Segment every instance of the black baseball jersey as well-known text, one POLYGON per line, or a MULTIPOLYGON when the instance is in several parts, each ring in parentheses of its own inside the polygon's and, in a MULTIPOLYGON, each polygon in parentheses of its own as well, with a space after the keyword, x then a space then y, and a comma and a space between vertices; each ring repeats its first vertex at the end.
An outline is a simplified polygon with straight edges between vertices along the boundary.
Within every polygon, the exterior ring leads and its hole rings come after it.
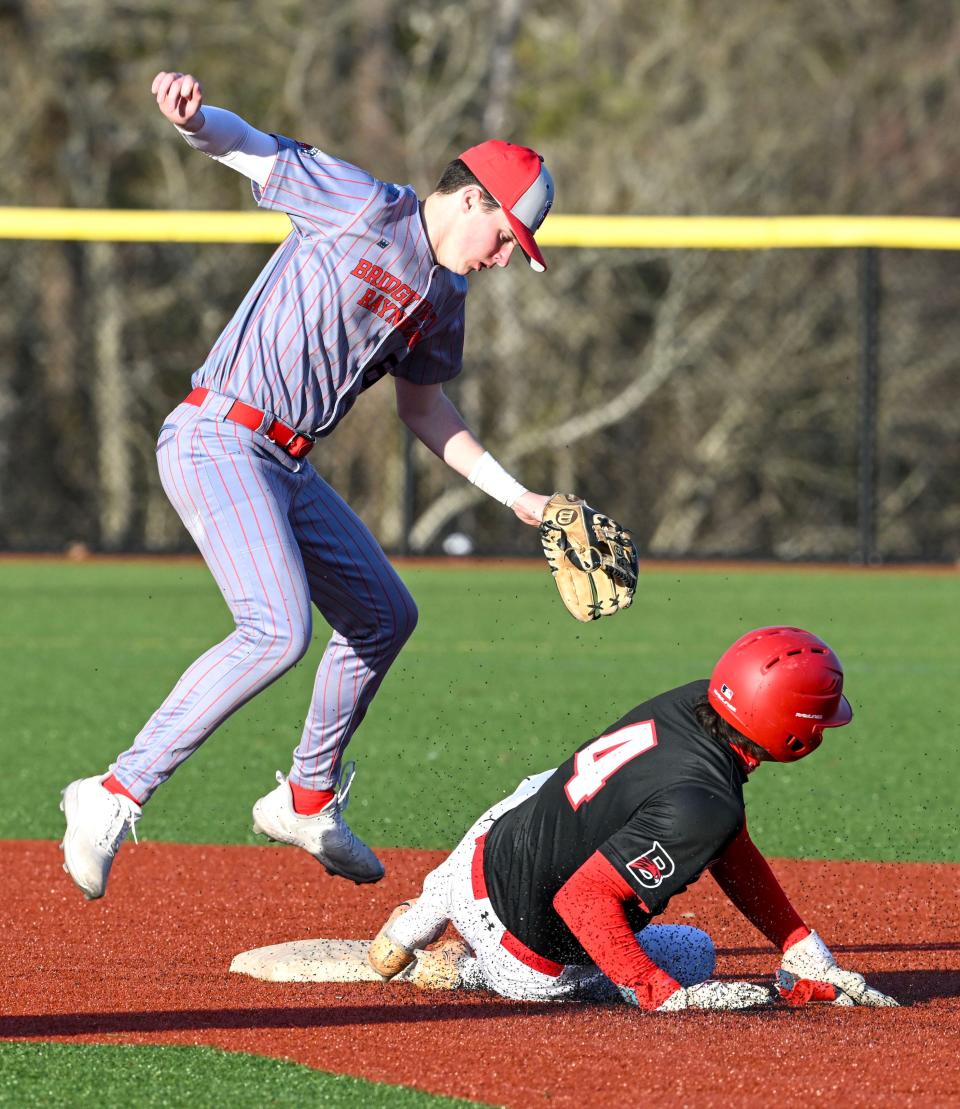
POLYGON ((487 835, 483 869, 492 906, 508 930, 539 955, 567 965, 582 965, 592 961, 553 907, 554 894, 598 850, 635 891, 638 900, 624 906, 635 932, 664 910, 671 897, 697 879, 741 829, 744 819, 743 784, 747 778, 734 753, 702 731, 693 712, 696 701, 706 695, 708 682, 701 679, 647 700, 585 745, 555 771, 538 792, 497 820, 487 835))

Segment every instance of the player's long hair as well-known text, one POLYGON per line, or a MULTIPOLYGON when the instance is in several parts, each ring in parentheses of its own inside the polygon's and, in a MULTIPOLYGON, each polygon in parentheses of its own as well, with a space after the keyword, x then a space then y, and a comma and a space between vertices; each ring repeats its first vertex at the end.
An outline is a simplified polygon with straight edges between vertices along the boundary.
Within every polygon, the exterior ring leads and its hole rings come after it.
POLYGON ((694 703, 694 710, 699 726, 713 739, 725 746, 734 745, 761 761, 774 761, 768 751, 746 737, 716 712, 705 694, 694 703))
POLYGON ((453 194, 466 186, 478 186, 482 191, 481 206, 486 211, 495 211, 501 207, 498 201, 488 192, 462 160, 456 159, 448 164, 435 188, 435 192, 445 195, 453 194))

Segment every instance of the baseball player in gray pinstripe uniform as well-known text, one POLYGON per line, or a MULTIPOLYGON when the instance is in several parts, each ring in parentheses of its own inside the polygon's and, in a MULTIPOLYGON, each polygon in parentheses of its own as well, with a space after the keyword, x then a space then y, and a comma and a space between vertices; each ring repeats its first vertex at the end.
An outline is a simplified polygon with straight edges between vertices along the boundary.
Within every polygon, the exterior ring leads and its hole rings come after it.
POLYGON ((530 149, 492 140, 471 148, 448 166, 434 192, 421 201, 411 187, 387 183, 319 149, 255 129, 231 112, 204 105, 200 83, 190 75, 163 72, 151 86, 159 107, 191 146, 250 178, 258 205, 288 213, 293 228, 263 270, 191 382, 193 389, 162 425, 156 450, 163 487, 200 550, 235 618, 235 630, 191 665, 127 750, 104 773, 73 782, 63 791, 65 868, 88 899, 102 897, 116 852, 154 791, 229 715, 301 659, 311 640, 311 604, 334 629, 318 668, 313 696, 289 775, 253 806, 254 831, 306 849, 332 873, 363 883, 381 879, 384 867, 342 819, 354 766, 341 764, 345 748, 418 618, 414 602, 368 529, 304 458, 317 441, 330 434, 361 393, 387 374, 394 379, 398 414, 418 438, 455 470, 532 525, 539 524, 547 496, 526 490, 482 448, 442 389, 461 370, 467 273, 507 265, 517 248, 538 272, 546 267, 533 237, 552 204, 554 186, 540 156, 530 149))

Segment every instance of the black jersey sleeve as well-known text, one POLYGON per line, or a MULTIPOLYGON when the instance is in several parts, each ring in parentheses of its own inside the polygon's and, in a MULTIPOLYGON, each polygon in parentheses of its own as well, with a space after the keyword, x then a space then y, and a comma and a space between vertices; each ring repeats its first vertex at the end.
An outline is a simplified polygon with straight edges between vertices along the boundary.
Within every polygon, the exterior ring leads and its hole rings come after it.
POLYGON ((654 916, 664 911, 671 897, 698 879, 703 871, 723 850, 740 829, 744 818, 743 808, 733 797, 713 791, 707 786, 690 783, 681 783, 650 798, 628 821, 599 847, 600 852, 629 884, 648 913, 654 916))

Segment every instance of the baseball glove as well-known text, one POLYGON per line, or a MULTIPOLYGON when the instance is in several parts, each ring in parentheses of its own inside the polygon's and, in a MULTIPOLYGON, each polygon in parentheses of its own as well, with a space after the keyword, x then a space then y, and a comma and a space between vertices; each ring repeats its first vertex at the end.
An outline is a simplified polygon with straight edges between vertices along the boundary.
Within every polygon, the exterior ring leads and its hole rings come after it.
POLYGON ((632 535, 613 519, 595 511, 581 499, 571 494, 556 493, 545 506, 540 532, 542 546, 562 600, 569 612, 578 620, 588 622, 630 606, 635 591, 638 572, 638 556, 632 535))

